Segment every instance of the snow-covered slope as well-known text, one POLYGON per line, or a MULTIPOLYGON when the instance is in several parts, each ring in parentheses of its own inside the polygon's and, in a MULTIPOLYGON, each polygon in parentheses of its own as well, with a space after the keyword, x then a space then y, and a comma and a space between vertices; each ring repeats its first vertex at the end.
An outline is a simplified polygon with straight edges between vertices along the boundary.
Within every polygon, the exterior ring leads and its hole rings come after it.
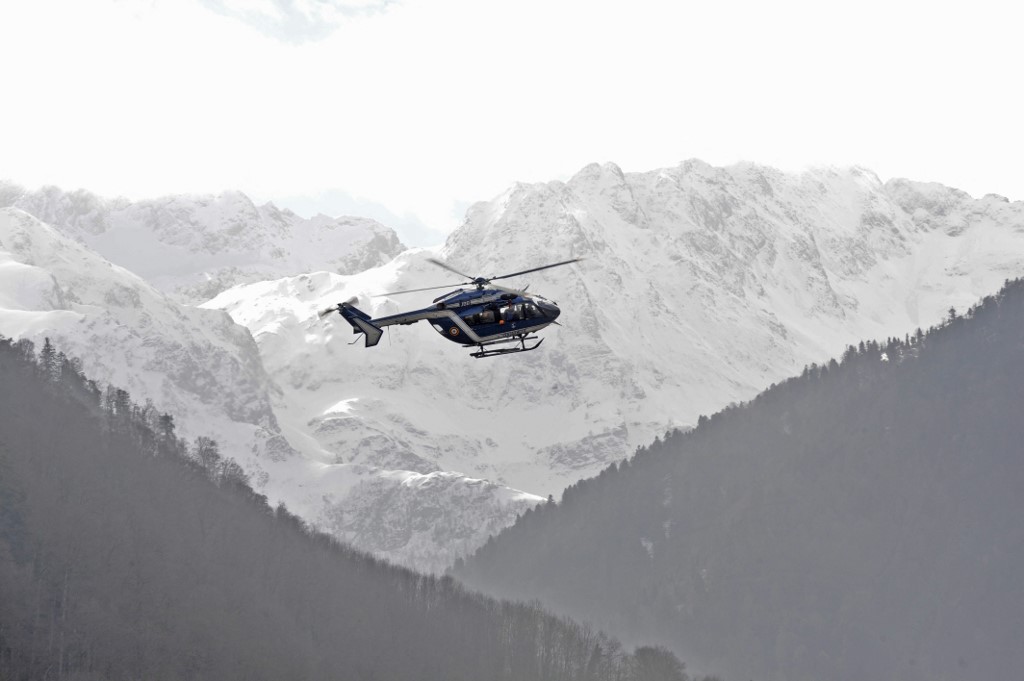
POLYGON ((837 354, 861 339, 907 333, 940 320, 952 305, 960 310, 1024 271, 1024 206, 992 195, 976 201, 958 190, 898 180, 883 184, 870 171, 824 169, 793 176, 748 163, 721 169, 693 160, 677 167, 627 175, 611 164, 587 166, 569 181, 516 186, 493 201, 477 204, 440 252, 410 251, 385 266, 347 278, 320 274, 234 288, 211 301, 252 330, 270 371, 284 391, 282 418, 345 460, 375 466, 399 465, 419 471, 457 470, 546 496, 620 458, 668 428, 693 424, 699 415, 750 397, 773 382, 837 354), (377 348, 348 347, 351 330, 340 318, 317 321, 314 310, 356 295, 362 308, 376 316, 429 303, 430 293, 372 299, 368 294, 445 283, 451 275, 424 262, 437 254, 462 272, 491 276, 575 256, 584 262, 509 281, 558 301, 564 312, 540 351, 477 361, 424 325, 393 327, 377 348))
POLYGON ((284 396, 267 374, 251 334, 222 311, 201 309, 176 303, 137 276, 95 254, 86 247, 17 208, 0 208, 0 335, 42 342, 47 335, 66 354, 81 359, 88 376, 127 389, 138 404, 151 399, 156 410, 173 414, 179 435, 189 440, 200 434, 216 437, 224 454, 235 458, 246 468, 258 489, 320 527, 363 548, 396 561, 435 571, 443 569, 457 556, 467 553, 541 499, 475 478, 436 470, 407 470, 397 458, 376 466, 340 461, 298 429, 280 426, 274 407, 284 396))
POLYGON ((232 285, 323 269, 348 274, 384 263, 405 249, 394 231, 371 219, 356 217, 329 218, 321 214, 308 220, 268 203, 258 207, 241 192, 228 192, 215 196, 172 196, 133 203, 123 199, 106 200, 84 191, 67 192, 51 186, 30 193, 14 185, 0 183, 0 206, 16 206, 53 226, 183 302, 201 303, 232 285))
POLYGON ((280 435, 270 396, 276 390, 264 369, 251 335, 225 314, 178 305, 133 274, 109 262, 19 209, 0 208, 0 333, 13 338, 28 338, 39 343, 47 336, 66 354, 81 359, 90 376, 128 390, 139 404, 150 398, 157 409, 175 415, 180 435, 190 437, 214 432, 234 450, 254 453, 254 459, 288 457, 292 450, 280 435))

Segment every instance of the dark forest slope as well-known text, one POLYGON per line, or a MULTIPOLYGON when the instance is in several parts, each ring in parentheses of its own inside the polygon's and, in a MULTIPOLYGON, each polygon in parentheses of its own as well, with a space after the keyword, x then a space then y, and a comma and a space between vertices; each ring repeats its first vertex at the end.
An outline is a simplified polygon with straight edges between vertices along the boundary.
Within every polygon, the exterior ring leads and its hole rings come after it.
POLYGON ((132 403, 123 390, 99 390, 47 344, 37 359, 31 343, 0 338, 0 680, 235 679, 455 680, 544 679, 684 679, 678 660, 662 649, 646 648, 626 656, 616 643, 582 626, 545 614, 538 607, 498 602, 465 592, 453 579, 423 576, 376 561, 309 531, 285 509, 272 510, 248 485, 244 473, 204 437, 189 447, 174 436, 173 419, 132 403))
POLYGON ((752 402, 704 419, 694 431, 669 435, 623 464, 566 490, 563 500, 529 513, 455 571, 466 583, 506 596, 541 599, 549 607, 593 622, 620 636, 659 639, 700 668, 706 664, 730 677, 763 681, 898 679, 905 681, 1020 678, 1024 668, 1024 284, 1016 280, 997 295, 925 335, 850 348, 843 359, 771 388, 752 402))

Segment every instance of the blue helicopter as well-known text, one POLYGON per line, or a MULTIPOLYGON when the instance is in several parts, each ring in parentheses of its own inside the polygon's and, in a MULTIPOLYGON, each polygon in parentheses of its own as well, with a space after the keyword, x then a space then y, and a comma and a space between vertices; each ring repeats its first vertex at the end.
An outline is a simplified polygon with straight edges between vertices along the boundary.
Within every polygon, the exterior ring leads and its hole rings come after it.
POLYGON ((356 297, 322 311, 321 317, 336 311, 352 326, 354 334, 364 334, 366 348, 377 345, 383 334, 383 327, 393 325, 408 325, 427 319, 437 332, 447 339, 465 346, 478 348, 470 356, 478 358, 536 350, 544 340, 532 335, 556 321, 561 312, 555 303, 537 294, 527 294, 525 290, 506 288, 491 282, 577 262, 578 258, 488 278, 465 275, 442 261, 430 258, 429 262, 469 280, 458 283, 385 293, 380 296, 404 294, 461 286, 474 285, 472 289, 459 288, 434 299, 431 307, 386 316, 375 319, 355 307, 356 297))

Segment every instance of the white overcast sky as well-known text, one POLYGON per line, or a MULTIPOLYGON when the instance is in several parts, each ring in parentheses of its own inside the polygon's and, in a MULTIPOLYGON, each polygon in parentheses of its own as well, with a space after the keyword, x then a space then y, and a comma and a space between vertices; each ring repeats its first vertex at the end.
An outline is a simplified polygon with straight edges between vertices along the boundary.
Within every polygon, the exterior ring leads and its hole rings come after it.
POLYGON ((73 0, 0 1, 0 131, 0 177, 31 188, 44 184, 136 199, 175 193, 214 193, 233 188, 303 213, 367 214, 397 228, 408 245, 434 244, 460 223, 468 203, 492 198, 512 183, 566 179, 589 162, 615 162, 628 172, 671 166, 694 156, 720 166, 744 159, 793 171, 816 165, 862 165, 888 177, 942 182, 979 196, 991 192, 1024 200, 1022 10, 1014 2, 825 2, 688 2, 517 0, 73 0))

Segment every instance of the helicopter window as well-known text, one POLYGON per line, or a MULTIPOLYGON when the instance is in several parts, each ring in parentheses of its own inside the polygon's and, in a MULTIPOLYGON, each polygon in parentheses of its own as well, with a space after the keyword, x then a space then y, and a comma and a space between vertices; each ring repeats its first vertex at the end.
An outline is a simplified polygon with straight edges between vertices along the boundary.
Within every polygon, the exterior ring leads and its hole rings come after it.
POLYGON ((523 319, 523 304, 516 304, 514 305, 510 305, 505 311, 505 321, 517 321, 523 319))
POLYGON ((496 322, 496 316, 494 310, 487 309, 464 317, 464 319, 469 325, 473 326, 483 324, 490 324, 496 322))
POLYGON ((542 315, 540 311, 537 306, 532 303, 524 303, 523 306, 524 315, 525 319, 532 319, 541 317, 542 315))

